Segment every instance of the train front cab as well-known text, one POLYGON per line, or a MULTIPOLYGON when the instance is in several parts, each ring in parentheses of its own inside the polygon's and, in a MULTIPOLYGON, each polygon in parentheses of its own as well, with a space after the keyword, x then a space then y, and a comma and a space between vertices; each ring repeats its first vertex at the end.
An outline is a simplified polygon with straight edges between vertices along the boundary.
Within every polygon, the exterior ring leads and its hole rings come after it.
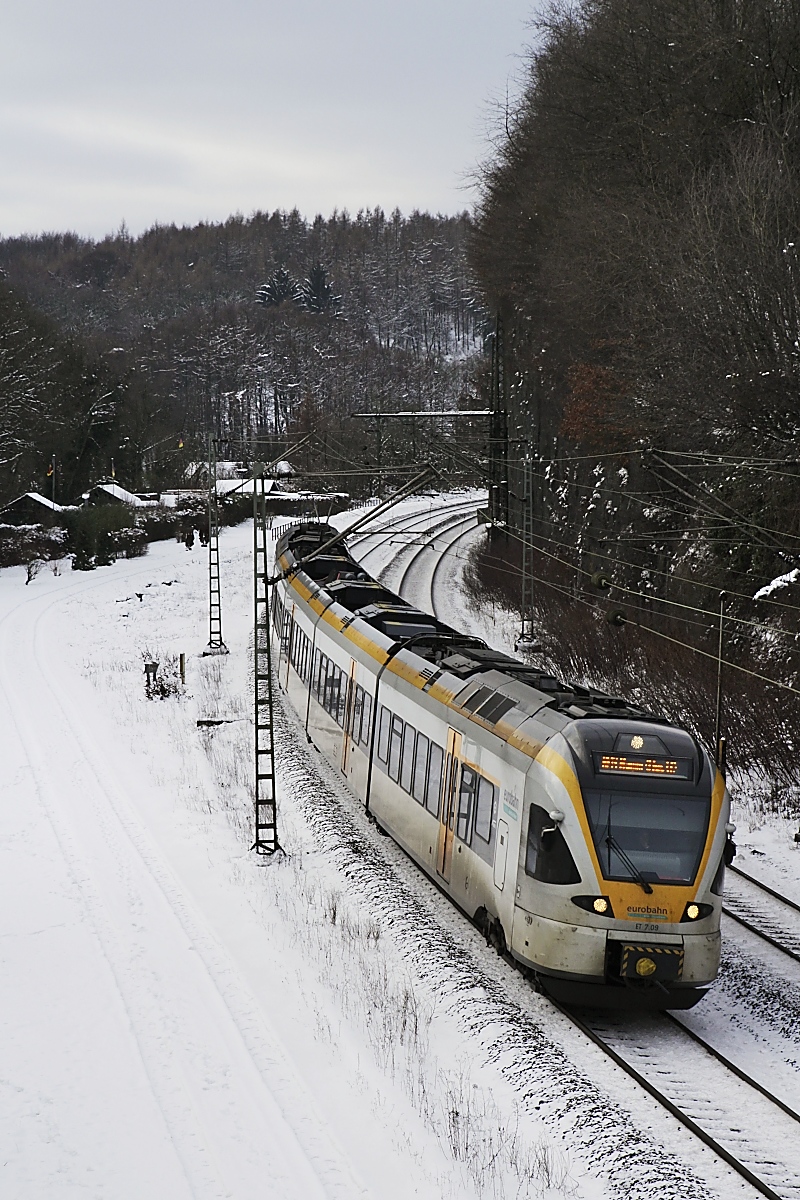
POLYGON ((528 771, 519 855, 518 883, 511 943, 513 956, 536 973, 545 991, 564 1003, 609 1007, 688 1008, 697 1002, 719 972, 720 918, 724 865, 730 835, 729 800, 724 781, 695 741, 682 730, 640 722, 596 720, 575 721, 542 750, 528 771))

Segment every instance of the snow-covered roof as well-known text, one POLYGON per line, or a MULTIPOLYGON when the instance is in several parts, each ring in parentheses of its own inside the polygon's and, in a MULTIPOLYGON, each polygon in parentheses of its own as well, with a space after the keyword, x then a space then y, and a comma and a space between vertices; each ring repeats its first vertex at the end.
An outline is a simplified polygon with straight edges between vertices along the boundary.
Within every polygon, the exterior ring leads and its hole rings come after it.
POLYGON ((23 494, 5 507, 9 507, 13 504, 15 504, 22 500, 30 499, 39 504, 54 512, 60 512, 64 511, 64 506, 57 504, 52 500, 36 492, 31 491, 23 494))
POLYGON ((89 494, 100 491, 104 492, 115 499, 132 507, 154 507, 158 502, 150 500, 145 501, 136 495, 115 482, 103 482, 97 484, 91 489, 89 494))
MULTIPOLYGON (((247 474, 246 466, 239 460, 220 460, 216 462, 217 479, 240 479, 247 474)), ((184 478, 188 480, 208 474, 208 461, 188 462, 184 472, 184 478)))

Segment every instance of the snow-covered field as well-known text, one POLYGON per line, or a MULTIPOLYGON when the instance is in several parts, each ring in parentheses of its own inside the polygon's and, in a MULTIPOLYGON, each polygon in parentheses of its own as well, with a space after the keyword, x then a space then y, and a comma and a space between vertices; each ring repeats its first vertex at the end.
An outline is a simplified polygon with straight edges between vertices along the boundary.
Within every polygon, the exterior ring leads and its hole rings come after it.
POLYGON ((251 529, 246 525, 221 534, 223 628, 230 655, 205 659, 207 557, 176 543, 155 543, 147 556, 85 574, 46 569, 26 587, 24 568, 0 571, 2 806, 0 810, 0 1030, 0 1195, 15 1200, 101 1197, 116 1200, 355 1198, 546 1197, 729 1198, 754 1195, 527 985, 389 842, 376 832, 285 711, 278 716, 280 831, 287 856, 266 862, 249 853, 251 745, 251 529), (144 692, 144 658, 158 660, 167 695, 150 699, 144 692), (187 653, 187 686, 179 685, 177 655, 187 653), (202 718, 225 719, 220 726, 197 728, 202 718))

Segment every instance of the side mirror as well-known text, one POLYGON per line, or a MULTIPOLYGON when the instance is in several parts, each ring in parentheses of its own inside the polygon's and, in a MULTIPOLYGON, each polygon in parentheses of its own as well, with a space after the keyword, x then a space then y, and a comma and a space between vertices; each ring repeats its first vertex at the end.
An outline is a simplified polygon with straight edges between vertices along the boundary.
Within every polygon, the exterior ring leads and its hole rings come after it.
POLYGON ((550 820, 553 821, 554 826, 542 829, 540 836, 542 843, 550 836, 556 833, 560 824, 564 819, 564 813, 558 810, 552 810, 548 815, 550 820))

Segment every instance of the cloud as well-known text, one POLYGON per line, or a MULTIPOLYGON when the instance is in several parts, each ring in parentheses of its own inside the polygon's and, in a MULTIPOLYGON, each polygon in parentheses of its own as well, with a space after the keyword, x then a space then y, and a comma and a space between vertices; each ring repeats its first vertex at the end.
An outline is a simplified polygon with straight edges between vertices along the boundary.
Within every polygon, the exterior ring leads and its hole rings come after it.
POLYGON ((66 228, 99 237, 125 218, 133 232, 160 222, 190 223, 260 209, 299 207, 305 214, 376 205, 458 211, 471 201, 461 182, 484 151, 479 116, 488 95, 502 92, 515 67, 513 54, 523 42, 527 3, 513 0, 491 7, 479 0, 382 0, 340 0, 336 5, 320 0, 230 0, 224 8, 199 0, 142 0, 134 9, 86 0, 66 5, 49 0, 5 0, 11 7, 0 55, 0 159, 3 163, 0 233, 66 228))

